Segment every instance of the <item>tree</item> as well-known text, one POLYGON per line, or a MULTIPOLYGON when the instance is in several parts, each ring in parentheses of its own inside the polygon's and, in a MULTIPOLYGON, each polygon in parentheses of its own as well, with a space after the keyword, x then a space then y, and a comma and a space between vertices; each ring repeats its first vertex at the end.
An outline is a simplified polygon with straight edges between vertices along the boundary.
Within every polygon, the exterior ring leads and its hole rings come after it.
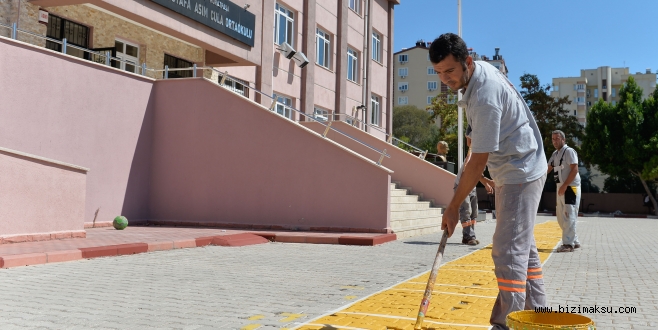
POLYGON ((648 182, 655 182, 658 177, 658 93, 654 92, 651 97, 642 101, 642 90, 630 76, 628 80, 619 92, 620 100, 616 106, 600 100, 593 106, 588 115, 587 120, 586 134, 582 147, 585 158, 597 165, 603 173, 621 177, 630 174, 638 178, 653 204, 657 216, 658 208, 656 200, 649 187, 648 182))
POLYGON ((398 106, 393 109, 393 135, 397 138, 419 148, 432 152, 436 152, 436 143, 439 140, 433 141, 438 135, 436 126, 430 124, 428 119, 430 115, 425 111, 420 109, 412 105, 398 106), (432 147, 432 141, 434 145, 432 147))
MULTIPOLYGON (((608 193, 644 193, 646 192, 643 186, 639 177, 635 176, 630 173, 626 173, 626 174, 618 176, 610 176, 604 180, 604 191, 608 193)), ((656 184, 650 182, 646 182, 650 189, 655 195, 656 189, 656 184)))
POLYGON ((521 94, 524 98, 534 116, 543 140, 544 151, 548 160, 554 150, 552 143, 552 131, 556 130, 560 130, 565 133, 566 143, 571 147, 580 155, 580 151, 576 141, 581 141, 584 136, 584 128, 578 121, 576 117, 571 115, 569 110, 565 109, 564 106, 572 103, 567 96, 560 98, 555 98, 550 96, 550 85, 541 86, 539 79, 536 75, 525 73, 521 78, 521 94))
MULTIPOLYGON (((449 90, 434 97, 431 104, 426 109, 430 115, 428 119, 431 124, 438 123, 437 141, 442 140, 447 142, 449 146, 449 151, 447 157, 451 159, 457 159, 458 151, 458 111, 457 113, 458 108, 456 102, 448 102, 451 101, 456 100, 456 95, 450 90, 449 90)), ((464 127, 467 126, 465 116, 464 118, 464 127)))

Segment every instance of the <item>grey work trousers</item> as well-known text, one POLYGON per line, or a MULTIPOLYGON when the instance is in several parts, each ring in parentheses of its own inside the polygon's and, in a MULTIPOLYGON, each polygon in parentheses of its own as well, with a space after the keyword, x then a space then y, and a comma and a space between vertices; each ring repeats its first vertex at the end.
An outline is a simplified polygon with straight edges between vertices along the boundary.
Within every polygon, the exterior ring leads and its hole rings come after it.
POLYGON ((509 329, 506 325, 506 316, 513 311, 527 310, 546 306, 546 300, 540 261, 533 233, 537 211, 546 176, 541 178, 527 183, 496 186, 496 226, 493 238, 492 256, 495 267, 495 273, 498 282, 499 292, 492 311, 490 322, 494 329, 509 329))
POLYGON ((462 225, 462 235, 464 240, 476 239, 475 230, 474 228, 476 221, 478 209, 477 208, 477 198, 475 192, 471 192, 462 203, 459 210, 459 218, 462 225))

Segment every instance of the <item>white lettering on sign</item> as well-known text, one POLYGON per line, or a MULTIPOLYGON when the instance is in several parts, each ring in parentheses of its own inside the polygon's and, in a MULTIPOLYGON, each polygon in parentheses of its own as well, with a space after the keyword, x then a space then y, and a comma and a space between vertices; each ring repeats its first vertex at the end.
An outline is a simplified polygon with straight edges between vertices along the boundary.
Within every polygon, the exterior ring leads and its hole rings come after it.
POLYGON ((222 9, 227 12, 229 12, 229 8, 228 5, 227 5, 222 2, 218 0, 210 0, 210 3, 222 9))
POLYGON ((191 4, 190 0, 172 0, 173 3, 176 3, 181 6, 190 10, 191 10, 191 4))
POLYGON ((225 26, 237 32, 246 37, 251 39, 253 35, 253 30, 250 29, 234 21, 227 17, 225 20, 225 26))
POLYGON ((216 12, 211 10, 210 12, 211 16, 210 17, 211 21, 223 26, 224 25, 223 16, 220 14, 216 12))
POLYGON ((204 17, 208 17, 208 8, 200 4, 196 3, 195 5, 195 9, 194 11, 198 14, 204 17))

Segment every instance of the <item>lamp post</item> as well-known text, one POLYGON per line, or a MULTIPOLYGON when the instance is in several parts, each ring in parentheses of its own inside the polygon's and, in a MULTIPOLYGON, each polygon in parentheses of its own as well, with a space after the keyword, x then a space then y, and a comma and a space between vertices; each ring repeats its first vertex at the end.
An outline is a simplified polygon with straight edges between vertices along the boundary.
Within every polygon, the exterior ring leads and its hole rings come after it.
MULTIPOLYGON (((463 127, 463 113, 462 108, 458 106, 458 160, 457 164, 459 169, 461 169, 463 162, 464 158, 463 151, 463 134, 464 136, 463 127)), ((458 0, 458 34, 460 38, 462 35, 461 10, 461 0, 458 0)), ((461 101, 462 97, 462 93, 458 90, 457 92, 458 96, 458 101, 461 101)))

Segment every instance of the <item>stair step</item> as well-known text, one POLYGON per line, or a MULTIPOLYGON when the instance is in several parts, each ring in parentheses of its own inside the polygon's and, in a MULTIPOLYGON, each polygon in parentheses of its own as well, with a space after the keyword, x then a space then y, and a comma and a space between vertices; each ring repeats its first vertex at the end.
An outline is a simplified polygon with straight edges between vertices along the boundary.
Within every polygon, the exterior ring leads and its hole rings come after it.
POLYGON ((441 225, 441 217, 437 216, 433 216, 431 217, 427 217, 411 219, 397 220, 391 220, 390 225, 391 229, 396 230, 405 230, 405 228, 413 228, 421 226, 426 226, 430 225, 439 226, 441 225))
POLYGON ((404 196, 391 196, 391 204, 396 203, 405 203, 418 202, 419 200, 418 196, 416 195, 406 195, 404 196))
POLYGON ((390 205, 391 211, 417 210, 426 210, 430 208, 430 202, 424 202, 420 201, 422 202, 399 203, 391 203, 390 205))
POLYGON ((391 189, 391 196, 406 196, 408 193, 409 192, 405 189, 391 189))
POLYGON ((417 218, 434 217, 438 217, 442 216, 443 209, 437 208, 426 208, 428 209, 416 210, 405 210, 391 211, 391 221, 398 220, 404 220, 417 218))

